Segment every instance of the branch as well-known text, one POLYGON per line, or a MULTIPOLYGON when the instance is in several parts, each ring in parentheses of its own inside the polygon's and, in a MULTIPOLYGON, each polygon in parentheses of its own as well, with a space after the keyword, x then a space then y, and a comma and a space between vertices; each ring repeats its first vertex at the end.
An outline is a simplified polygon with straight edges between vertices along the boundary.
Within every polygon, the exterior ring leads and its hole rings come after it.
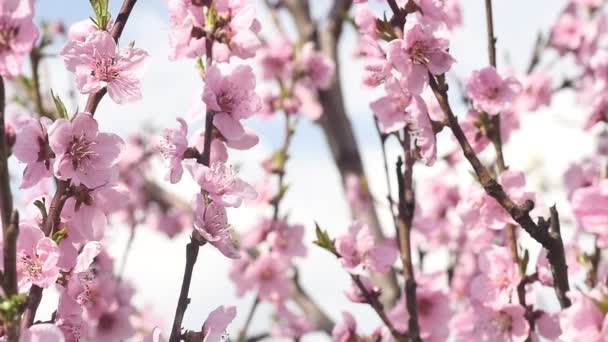
POLYGON ((404 148, 405 168, 402 172, 403 160, 399 158, 396 165, 396 170, 398 182, 399 205, 398 216, 399 217, 397 229, 399 241, 400 255, 403 266, 404 289, 405 303, 408 314, 408 334, 414 342, 421 342, 419 331, 418 315, 417 310, 416 285, 412 261, 410 236, 415 207, 415 201, 413 185, 413 168, 415 160, 410 145, 409 133, 405 130, 404 141, 404 148))
MULTIPOLYGON (((357 286, 365 298, 366 302, 372 307, 384 324, 389 330, 394 339, 399 342, 403 342, 408 341, 407 335, 399 332, 396 329, 384 311, 384 307, 377 297, 369 293, 367 289, 363 283, 357 275, 350 275, 353 281, 357 286)), ((417 341, 420 341, 419 337, 417 341)))
POLYGON ((246 321, 243 327, 240 331, 237 340, 237 342, 245 342, 246 340, 247 335, 247 331, 252 321, 255 312, 260 302, 259 296, 258 298, 257 295, 251 307, 247 316, 246 321))
POLYGON ((501 185, 492 178, 487 168, 482 164, 469 143, 452 110, 448 100, 447 85, 437 83, 433 75, 429 75, 429 83, 440 106, 448 120, 449 126, 462 149, 463 153, 473 168, 486 193, 495 199, 527 233, 547 250, 547 255, 552 271, 555 291, 562 307, 568 307, 570 302, 566 295, 569 290, 567 268, 563 244, 559 230, 559 223, 556 210, 552 208, 551 233, 548 229, 550 225, 544 220, 540 218, 538 224, 533 221, 529 214, 535 205, 530 199, 522 205, 516 204, 505 192, 501 185))
POLYGON ((178 342, 181 337, 181 330, 183 318, 186 310, 190 302, 190 298, 188 298, 193 271, 194 266, 197 260, 199 249, 204 243, 198 240, 194 230, 190 241, 186 246, 186 263, 181 287, 170 337, 169 342, 178 342))
MULTIPOLYGON (((121 36, 127 21, 137 0, 124 0, 123 4, 116 18, 116 20, 112 27, 111 34, 117 44, 121 36)), ((92 115, 94 115, 98 105, 101 100, 107 92, 107 88, 104 88, 90 95, 89 96, 84 110, 92 115)))

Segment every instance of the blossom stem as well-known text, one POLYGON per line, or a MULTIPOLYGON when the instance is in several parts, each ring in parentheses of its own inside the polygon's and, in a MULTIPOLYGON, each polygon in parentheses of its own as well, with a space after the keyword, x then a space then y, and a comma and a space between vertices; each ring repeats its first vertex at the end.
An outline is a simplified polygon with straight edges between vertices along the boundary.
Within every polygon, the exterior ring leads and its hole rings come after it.
MULTIPOLYGON (((57 186, 55 193, 51 202, 47 218, 43 223, 42 229, 44 234, 48 237, 60 225, 60 215, 66 201, 72 195, 69 188, 69 181, 56 180, 57 186)), ((24 311, 21 322, 21 330, 24 330, 28 328, 33 324, 36 313, 41 301, 43 293, 43 288, 33 284, 29 292, 25 310, 24 311)))
POLYGON ((489 171, 481 162, 475 153, 458 122, 450 106, 447 90, 447 85, 443 83, 439 84, 433 75, 429 75, 429 82, 435 96, 442 110, 447 117, 449 126, 460 146, 465 157, 474 169, 480 183, 488 195, 494 198, 529 235, 547 250, 547 257, 551 267, 554 283, 554 288, 562 309, 572 304, 566 294, 569 290, 567 267, 563 243, 559 226, 559 220, 555 206, 551 208, 551 217, 549 221, 540 218, 537 224, 531 217, 530 212, 535 205, 530 199, 523 205, 516 204, 506 193, 500 184, 491 176, 489 171))
POLYGON ((181 329, 184 315, 191 298, 188 298, 190 285, 191 283, 194 266, 197 260, 199 249, 202 244, 196 238, 193 233, 191 240, 186 246, 186 263, 181 288, 170 337, 168 342, 178 342, 181 337, 181 329))
POLYGON ((394 211, 394 206, 395 204, 393 199, 392 190, 389 171, 387 155, 386 146, 386 141, 389 136, 381 131, 378 123, 378 119, 374 116, 374 121, 376 130, 380 139, 381 144, 381 148, 383 160, 383 165, 386 183, 387 189, 387 198, 389 206, 389 210, 395 227, 399 226, 398 225, 397 220, 397 216, 394 211))
POLYGON ((36 110, 40 116, 48 117, 50 119, 54 119, 54 115, 45 111, 42 101, 42 97, 40 87, 40 80, 39 69, 41 58, 40 51, 38 48, 34 48, 30 53, 30 62, 32 74, 32 84, 34 101, 36 110))
MULTIPOLYGON (((186 246, 186 263, 182 283, 175 314, 169 342, 178 342, 181 337, 181 333, 183 318, 190 300, 188 297, 192 277, 193 269, 198 257, 199 249, 205 242, 203 238, 193 229, 191 240, 186 246)), ((205 137, 203 150, 200 157, 197 161, 205 166, 209 166, 210 162, 212 134, 214 129, 213 122, 213 112, 207 110, 205 121, 205 137)), ((213 41, 206 39, 207 70, 212 62, 212 49, 213 41)))
MULTIPOLYGON (((119 39, 122 34, 127 21, 130 15, 137 0, 124 0, 120 10, 112 27, 111 34, 116 43, 118 43, 119 39)), ((89 96, 84 110, 92 115, 94 115, 98 105, 107 92, 107 88, 102 88, 102 89, 90 95, 89 96)))
POLYGON ((359 276, 355 275, 351 275, 352 280, 359 289, 365 298, 366 302, 372 307, 382 321, 389 330, 395 341, 402 342, 408 341, 407 336, 396 329, 386 314, 384 310, 383 304, 378 300, 378 298, 370 293, 369 292, 361 280, 359 276))
MULTIPOLYGON (((10 178, 8 166, 9 148, 5 130, 5 93, 4 80, 0 76, 0 222, 2 223, 4 244, 3 245, 4 271, 2 275, 2 287, 7 298, 17 293, 16 250, 16 243, 18 232, 19 216, 17 212, 13 210, 13 199, 10 184, 10 178)), ((18 340, 18 322, 3 322, 10 342, 18 340)))
POLYGON ((247 331, 252 321, 255 312, 260 302, 259 296, 258 298, 257 295, 250 309, 245 323, 243 327, 240 331, 237 340, 237 342, 245 342, 246 340, 247 335, 247 331))
POLYGON ((403 265, 403 269, 402 273, 404 280, 404 285, 403 294, 405 297, 405 303, 408 314, 408 334, 413 342, 420 342, 416 292, 416 284, 413 267, 412 258, 411 240, 410 237, 415 207, 415 201, 413 185, 413 168, 415 160, 413 153, 409 136, 409 132, 405 131, 403 145, 404 149, 405 169, 403 160, 399 158, 396 165, 396 170, 398 182, 398 189, 399 199, 397 235, 398 235, 401 260, 403 265))
MULTIPOLYGON (((499 114, 489 118, 489 123, 487 129, 487 134, 489 139, 492 143, 496 154, 496 161, 498 172, 502 173, 507 169, 504 157, 501 133, 501 114, 499 114)), ((496 68, 497 64, 496 59, 496 39, 494 31, 492 0, 485 0, 486 23, 487 31, 488 57, 490 65, 496 68)), ((513 257, 514 262, 519 266, 520 260, 518 253, 516 226, 512 224, 507 224, 505 228, 509 247, 513 257)), ((525 297, 524 300, 521 304, 525 306, 525 297)))

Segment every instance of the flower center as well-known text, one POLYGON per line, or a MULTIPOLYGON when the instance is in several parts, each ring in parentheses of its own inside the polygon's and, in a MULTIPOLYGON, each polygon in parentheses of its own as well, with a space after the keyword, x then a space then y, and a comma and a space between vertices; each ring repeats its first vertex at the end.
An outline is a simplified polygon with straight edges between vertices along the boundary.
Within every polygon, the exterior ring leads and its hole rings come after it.
POLYGON ((506 333, 512 330, 512 318, 510 315, 503 313, 499 313, 499 315, 494 318, 493 323, 496 329, 501 333, 506 333))
POLYGON ((68 150, 68 154, 71 160, 74 169, 83 169, 83 164, 89 161, 91 157, 98 154, 93 150, 94 144, 95 146, 97 142, 88 140, 83 134, 79 137, 74 137, 74 138, 68 150))
POLYGON ((94 68, 91 74, 98 79, 105 82, 110 82, 118 78, 120 73, 116 66, 116 62, 115 58, 103 56, 103 57, 96 59, 95 63, 94 68))
POLYGON ((265 269, 260 272, 260 279, 265 282, 267 282, 271 281, 274 277, 274 272, 272 269, 268 268, 265 269))
POLYGON ((11 43, 16 36, 19 32, 19 27, 15 25, 8 17, 4 16, 0 18, 0 53, 4 53, 11 50, 11 43))
POLYGON ((234 94, 232 94, 224 92, 224 93, 220 94, 218 102, 219 105, 222 110, 226 112, 231 112, 235 105, 235 99, 234 94))
POLYGON ((115 322, 115 319, 111 314, 103 313, 99 319, 98 324, 98 329, 102 331, 111 331, 113 327, 115 322))
POLYGON ((40 277, 42 273, 42 267, 38 259, 32 257, 28 255, 23 255, 21 258, 21 264, 22 266, 24 271, 28 274, 30 279, 35 279, 40 278, 40 277))
POLYGON ((413 46, 409 49, 410 61, 414 64, 428 64, 430 61, 426 54, 426 50, 422 43, 421 42, 417 42, 413 44, 413 46))

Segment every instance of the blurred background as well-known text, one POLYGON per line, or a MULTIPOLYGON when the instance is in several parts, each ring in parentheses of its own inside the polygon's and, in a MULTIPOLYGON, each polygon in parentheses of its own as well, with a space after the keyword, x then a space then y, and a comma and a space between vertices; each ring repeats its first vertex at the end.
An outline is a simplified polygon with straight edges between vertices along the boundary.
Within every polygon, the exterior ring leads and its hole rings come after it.
MULTIPOLYGON (((340 320, 342 310, 353 312, 363 332, 370 332, 380 322, 370 307, 350 303, 342 293, 351 283, 337 260, 311 243, 314 239, 314 220, 335 236, 346 231, 351 219, 350 210, 344 198, 340 178, 318 124, 303 119, 295 135, 287 168, 287 179, 290 189, 282 205, 283 211, 289 213, 290 222, 306 226, 305 242, 309 248, 309 257, 298 261, 302 285, 333 319, 340 320)), ((176 126, 176 116, 185 116, 203 86, 191 60, 168 61, 168 11, 164 0, 138 1, 121 40, 123 46, 132 41, 151 54, 151 64, 143 82, 143 99, 135 104, 118 105, 106 98, 102 101, 96 116, 102 130, 117 133, 124 138, 143 129, 157 130, 176 126)), ((569 216, 560 187, 564 170, 572 162, 591 152, 593 148, 591 137, 581 132, 587 113, 577 107, 572 93, 564 91, 553 98, 552 107, 527 115, 522 115, 521 128, 512 138, 505 151, 506 160, 512 169, 528 172, 529 190, 540 192, 546 205, 557 203, 563 218, 569 216)), ((188 234, 184 233, 172 239, 144 227, 137 230, 126 268, 126 277, 137 290, 136 301, 140 308, 151 305, 146 312, 156 316, 164 332, 168 332, 174 312, 182 277, 188 234)), ((343 89, 348 112, 362 153, 371 189, 386 232, 392 235, 393 231, 384 199, 386 192, 380 145, 368 104, 379 95, 360 86, 362 64, 353 57, 356 46, 356 35, 352 26, 346 25, 340 47, 343 89)), ((494 11, 499 71, 523 72, 529 62, 538 32, 546 32, 565 5, 566 0, 494 1, 494 11)), ((191 288, 191 302, 184 321, 184 327, 198 329, 210 311, 220 305, 237 305, 238 314, 228 331, 235 338, 255 297, 251 293, 239 299, 228 277, 230 262, 215 249, 206 247, 201 249, 191 288)), ((461 79, 472 71, 487 65, 484 1, 462 0, 463 24, 452 40, 451 53, 458 61, 450 75, 461 79)), ((233 164, 240 165, 241 177, 251 183, 261 182, 260 162, 281 145, 283 131, 281 117, 268 120, 252 118, 248 123, 260 136, 260 145, 248 151, 231 154, 233 164)), ((39 21, 63 21, 66 27, 93 14, 87 0, 38 0, 36 14, 39 21)), ((60 58, 50 58, 43 65, 44 89, 52 88, 67 99, 72 75, 67 73, 60 58)), ((229 220, 238 231, 247 231, 261 213, 260 208, 244 207, 229 212, 229 220)), ((129 235, 128 228, 114 225, 108 235, 110 251, 118 260, 122 255, 129 235)), ((250 330, 252 334, 269 330, 272 321, 271 308, 263 304, 255 316, 250 330)), ((192 183, 185 181, 172 187, 162 180, 163 169, 160 163, 157 167, 160 183, 187 201, 196 190, 192 183)), ((255 1, 265 37, 276 35, 262 1, 255 1)), ((310 1, 314 17, 320 22, 333 1, 310 1)), ((432 168, 419 168, 415 177, 420 180, 437 175, 444 166, 440 163, 432 168)), ((453 148, 449 132, 443 131, 438 146, 440 156, 453 148)), ((57 298, 46 294, 39 319, 50 317, 50 306, 57 298)), ((560 79, 571 71, 567 66, 556 65, 551 69, 554 77, 560 79)), ((65 100, 69 111, 84 107, 86 98, 79 95, 75 103, 65 100)), ((303 341, 321 341, 327 339, 323 334, 309 334, 303 341)), ((389 162, 393 164, 398 153, 396 146, 389 146, 389 162)), ((118 13, 121 1, 111 0, 112 13, 118 13)), ((58 53, 62 49, 63 41, 52 48, 58 53)), ((285 15, 288 32, 295 32, 285 15)), ((383 4, 373 4, 380 14, 383 4)), ((464 179, 471 179, 463 169, 464 179)))

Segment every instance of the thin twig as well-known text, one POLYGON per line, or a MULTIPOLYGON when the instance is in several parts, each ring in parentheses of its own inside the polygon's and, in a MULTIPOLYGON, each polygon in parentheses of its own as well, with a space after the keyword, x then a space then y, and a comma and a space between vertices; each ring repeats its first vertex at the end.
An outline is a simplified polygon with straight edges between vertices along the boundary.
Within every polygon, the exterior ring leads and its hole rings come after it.
POLYGON ((399 196, 398 223, 397 229, 399 241, 400 256, 403 266, 402 274, 404 279, 404 283, 403 296, 405 296, 405 303, 408 314, 408 334, 413 342, 421 342, 418 319, 416 291, 416 284, 413 267, 411 242, 410 237, 415 207, 415 201, 413 185, 413 168, 415 160, 413 154, 410 143, 409 134, 404 128, 404 147, 405 169, 403 169, 403 160, 399 158, 396 165, 396 170, 398 182, 398 192, 399 196))
POLYGON ((547 250, 547 257, 551 266, 555 291, 562 307, 567 307, 571 304, 566 294, 569 290, 567 268, 563 244, 559 230, 559 223, 556 209, 552 208, 551 215, 552 219, 548 222, 540 218, 538 224, 530 217, 530 212, 534 207, 534 201, 528 200, 522 205, 516 204, 506 193, 502 187, 491 175, 487 168, 483 165, 475 153, 458 122, 450 106, 446 84, 438 84, 433 75, 429 75, 429 83, 440 106, 448 119, 449 125, 466 158, 473 168, 485 192, 496 200, 527 233, 547 250), (549 222, 552 227, 549 233, 549 222))
POLYGON ((247 316, 246 321, 243 327, 240 331, 237 340, 237 342, 244 342, 246 341, 247 333, 248 329, 251 324, 253 317, 260 302, 259 296, 258 298, 257 295, 254 301, 251 306, 247 316))

